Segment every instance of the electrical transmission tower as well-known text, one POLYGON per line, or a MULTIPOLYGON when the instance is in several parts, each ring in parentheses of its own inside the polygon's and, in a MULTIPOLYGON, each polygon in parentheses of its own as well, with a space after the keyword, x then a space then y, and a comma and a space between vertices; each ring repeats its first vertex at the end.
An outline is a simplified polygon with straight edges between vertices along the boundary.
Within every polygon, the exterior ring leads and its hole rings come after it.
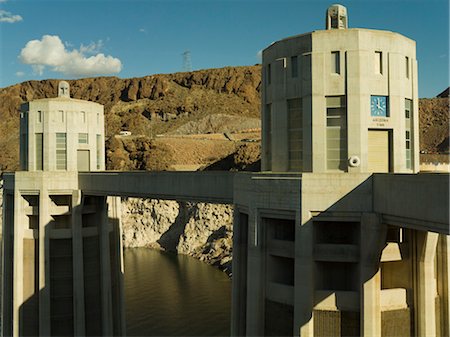
POLYGON ((192 71, 191 54, 189 50, 186 50, 186 51, 182 53, 183 59, 183 71, 187 72, 191 72, 192 71))

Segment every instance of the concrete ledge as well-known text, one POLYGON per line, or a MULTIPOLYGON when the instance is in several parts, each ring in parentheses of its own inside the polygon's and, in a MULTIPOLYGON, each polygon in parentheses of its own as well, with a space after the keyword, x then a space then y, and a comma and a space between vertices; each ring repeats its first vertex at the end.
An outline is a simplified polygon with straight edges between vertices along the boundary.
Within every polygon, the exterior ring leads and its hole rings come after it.
POLYGON ((267 285, 266 294, 266 298, 272 301, 276 302, 290 305, 294 305, 294 287, 292 286, 282 284, 273 282, 268 282, 267 285))
POLYGON ((294 242, 290 241, 278 240, 272 239, 267 241, 267 252, 272 255, 281 256, 291 258, 295 257, 294 256, 295 249, 294 242))
POLYGON ((314 310, 329 310, 333 311, 337 310, 350 311, 359 311, 359 293, 355 291, 335 291, 322 290, 318 291, 315 291, 315 302, 318 303, 314 306, 314 310))
POLYGON ((380 299, 380 305, 382 311, 392 310, 403 309, 408 307, 407 302, 407 296, 406 289, 402 288, 393 288, 391 289, 387 289, 381 290, 380 299))
POLYGON ((357 245, 341 244, 316 244, 314 247, 314 259, 317 261, 347 262, 359 262, 360 257, 359 254, 359 248, 357 245))

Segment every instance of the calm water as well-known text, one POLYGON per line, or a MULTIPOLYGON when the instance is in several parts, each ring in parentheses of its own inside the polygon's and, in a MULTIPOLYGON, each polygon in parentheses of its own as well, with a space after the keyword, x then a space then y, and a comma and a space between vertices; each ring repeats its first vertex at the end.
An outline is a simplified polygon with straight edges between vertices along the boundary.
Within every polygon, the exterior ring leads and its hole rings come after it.
POLYGON ((226 274, 193 258, 180 255, 165 254, 158 251, 142 248, 124 250, 125 278, 125 306, 128 336, 225 336, 230 334, 231 281, 226 274))

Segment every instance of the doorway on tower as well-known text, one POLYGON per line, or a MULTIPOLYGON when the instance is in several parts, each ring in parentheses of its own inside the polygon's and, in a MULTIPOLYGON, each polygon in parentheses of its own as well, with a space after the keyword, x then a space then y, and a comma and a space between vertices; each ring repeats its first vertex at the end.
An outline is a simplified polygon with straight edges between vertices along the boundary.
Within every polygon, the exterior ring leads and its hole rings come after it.
POLYGON ((368 172, 377 172, 381 173, 386 172, 392 172, 392 130, 368 130, 368 172))
POLYGON ((90 169, 90 151, 88 150, 79 150, 81 149, 77 150, 77 170, 80 171, 89 171, 90 169))

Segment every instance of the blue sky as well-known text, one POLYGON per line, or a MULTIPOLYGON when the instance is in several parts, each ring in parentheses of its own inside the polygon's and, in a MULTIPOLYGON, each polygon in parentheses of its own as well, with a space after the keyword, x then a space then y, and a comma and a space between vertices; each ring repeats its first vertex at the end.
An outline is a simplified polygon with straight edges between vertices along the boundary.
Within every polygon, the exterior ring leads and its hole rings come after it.
MULTIPOLYGON (((183 52, 189 49, 193 70, 228 66, 251 65, 261 62, 257 53, 272 42, 285 37, 324 28, 325 10, 333 1, 306 0, 128 0, 0 0, 0 88, 31 79, 62 78, 69 79, 101 75, 125 78, 183 71, 183 52)), ((419 97, 433 97, 449 86, 449 0, 355 0, 338 2, 347 7, 350 27, 381 29, 395 31, 416 40, 419 65, 419 97)))

